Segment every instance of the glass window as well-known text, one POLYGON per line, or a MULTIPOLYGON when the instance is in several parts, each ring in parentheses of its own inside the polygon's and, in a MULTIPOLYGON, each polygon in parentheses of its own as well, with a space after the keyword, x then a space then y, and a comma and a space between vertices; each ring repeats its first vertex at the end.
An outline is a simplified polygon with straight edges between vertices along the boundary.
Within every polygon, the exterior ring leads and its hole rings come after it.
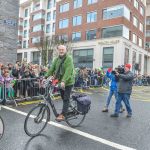
POLYGON ((139 27, 141 32, 144 32, 144 28, 142 23, 141 22, 139 27))
POLYGON ((66 34, 62 34, 64 35, 59 35, 59 40, 66 41, 68 41, 68 35, 66 34))
POLYGON ((80 49, 78 50, 73 50, 73 58, 75 67, 79 67, 84 66, 88 68, 93 68, 93 49, 80 49))
POLYGON ((27 41, 23 41, 23 48, 27 48, 27 41))
POLYGON ((53 7, 56 7, 56 0, 53 0, 53 7))
POLYGON ((102 31, 102 38, 106 38, 113 37, 122 36, 123 34, 123 26, 115 26, 113 27, 103 28, 102 31))
POLYGON ((114 51, 114 47, 104 47, 103 50, 103 68, 106 68, 104 69, 109 68, 113 68, 113 57, 114 51))
POLYGON ((92 4, 97 3, 97 0, 88 0, 88 4, 92 4))
POLYGON ((143 45, 142 39, 140 37, 139 39, 139 46, 142 47, 143 45))
POLYGON ((133 34, 133 43, 137 44, 137 38, 136 34, 133 34))
POLYGON ((28 17, 29 13, 27 8, 26 10, 25 8, 24 17, 28 17))
POLYGON ((47 7, 47 9, 50 9, 52 6, 52 0, 48 0, 47 7))
POLYGON ((138 27, 138 19, 137 18, 133 16, 133 25, 137 27, 138 27))
POLYGON ((40 41, 40 37, 34 37, 33 36, 32 41, 33 44, 41 42, 40 41))
POLYGON ((60 5, 60 13, 69 11, 69 3, 65 3, 65 4, 60 5))
POLYGON ((24 38, 27 38, 27 30, 24 30, 24 38))
POLYGON ((32 18, 33 21, 44 18, 44 14, 40 13, 36 13, 38 14, 33 15, 32 18))
POLYGON ((140 13, 143 17, 144 15, 144 10, 142 6, 140 6, 140 13))
POLYGON ((126 37, 124 38, 129 39, 129 32, 130 32, 128 28, 125 26, 123 26, 123 37, 126 37))
POLYGON ((52 32, 55 32, 55 23, 53 23, 52 32))
POLYGON ((94 30, 90 30, 86 32, 86 39, 89 40, 96 39, 96 29, 94 30))
POLYGON ((24 58, 27 58, 27 52, 24 52, 24 58))
POLYGON ((47 15, 47 21, 50 21, 51 19, 51 12, 48 12, 47 15))
POLYGON ((67 28, 69 25, 69 19, 62 19, 64 20, 60 20, 59 23, 59 29, 67 28))
POLYGON ((53 13, 53 20, 57 19, 56 18, 56 10, 54 10, 53 13))
POLYGON ((47 24, 46 27, 46 33, 50 33, 50 28, 51 30, 50 24, 47 24))
MULTIPOLYGON (((136 60, 136 52, 134 50, 132 53, 132 66, 135 66, 136 60)), ((132 67, 133 70, 131 71, 134 71, 134 67, 132 67)))
POLYGON ((150 37, 150 30, 146 30, 146 37, 150 37))
POLYGON ((39 64, 40 54, 40 52, 32 52, 32 57, 33 55, 32 62, 34 64, 39 64))
POLYGON ((150 48, 150 42, 146 42, 146 43, 145 47, 148 48, 150 48))
POLYGON ((139 6, 139 4, 137 0, 136 0, 134 0, 134 6, 137 10, 139 6))
POLYGON ((32 32, 43 31, 44 31, 44 25, 39 24, 37 25, 32 28, 32 32))
POLYGON ((82 21, 82 16, 74 16, 73 19, 73 26, 81 25, 82 21))
POLYGON ((82 0, 74 0, 74 7, 75 9, 81 7, 82 7, 82 0))
POLYGON ((146 21, 146 25, 150 25, 150 18, 147 18, 146 21))
POLYGON ((124 64, 128 64, 129 62, 129 50, 130 49, 126 48, 125 49, 124 62, 124 64))
POLYGON ((97 20, 97 12, 91 12, 87 13, 87 23, 96 22, 97 20))
POLYGON ((110 19, 119 17, 123 16, 127 18, 129 21, 130 19, 130 10, 124 5, 119 5, 109 8, 107 8, 103 10, 103 19, 110 19))
POLYGON ((21 62, 22 62, 22 53, 17 53, 17 60, 21 62))
POLYGON ((26 20, 24 20, 24 28, 28 26, 28 21, 26 20))
POLYGON ((81 32, 73 32, 72 35, 72 41, 80 41, 81 39, 81 32))

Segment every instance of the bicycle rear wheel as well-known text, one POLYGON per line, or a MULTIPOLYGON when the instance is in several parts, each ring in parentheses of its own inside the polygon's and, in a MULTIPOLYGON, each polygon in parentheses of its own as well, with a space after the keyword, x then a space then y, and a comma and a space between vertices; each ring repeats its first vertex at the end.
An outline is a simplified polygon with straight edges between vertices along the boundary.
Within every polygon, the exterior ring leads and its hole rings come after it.
POLYGON ((1 117, 0 115, 0 140, 3 136, 4 132, 4 123, 2 118, 1 117))
POLYGON ((40 104, 36 106, 37 107, 32 108, 30 112, 28 114, 25 119, 24 128, 26 134, 31 137, 37 136, 43 131, 47 124, 50 119, 50 111, 49 107, 45 104, 40 104))
POLYGON ((86 116, 86 114, 83 114, 77 110, 77 102, 72 100, 71 99, 70 104, 67 115, 66 114, 65 120, 66 122, 69 126, 74 128, 80 126, 83 122, 86 116))

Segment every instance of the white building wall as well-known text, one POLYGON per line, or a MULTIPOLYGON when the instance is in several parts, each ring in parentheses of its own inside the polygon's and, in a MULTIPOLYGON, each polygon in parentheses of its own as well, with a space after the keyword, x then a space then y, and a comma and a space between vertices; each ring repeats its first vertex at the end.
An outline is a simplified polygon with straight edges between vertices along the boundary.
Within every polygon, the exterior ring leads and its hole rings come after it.
MULTIPOLYGON (((119 65, 124 65, 125 48, 128 48, 129 50, 129 63, 132 64, 132 55, 134 50, 136 53, 136 63, 139 63, 139 54, 142 54, 141 70, 141 74, 145 73, 144 72, 144 55, 148 55, 150 58, 150 53, 146 53, 148 52, 144 50, 144 49, 137 46, 131 42, 124 38, 120 37, 121 38, 118 38, 103 39, 88 41, 78 42, 73 44, 73 48, 74 50, 79 49, 85 49, 92 48, 94 49, 93 64, 93 68, 97 68, 102 67, 103 57, 103 48, 106 47, 114 47, 113 65, 113 68, 117 67, 119 65)), ((150 72, 150 67, 149 67, 148 69, 150 72)), ((150 63, 149 61, 149 66, 150 66, 150 63)))

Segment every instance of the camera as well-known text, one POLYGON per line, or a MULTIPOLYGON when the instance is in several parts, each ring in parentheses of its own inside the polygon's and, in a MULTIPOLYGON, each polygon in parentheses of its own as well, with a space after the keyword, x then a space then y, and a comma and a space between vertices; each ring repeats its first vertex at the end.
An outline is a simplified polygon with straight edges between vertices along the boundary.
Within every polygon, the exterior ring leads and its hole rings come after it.
POLYGON ((123 65, 121 66, 116 67, 118 68, 114 68, 116 69, 111 72, 111 73, 115 75, 116 75, 117 71, 119 74, 124 74, 125 70, 123 65))
POLYGON ((117 69, 116 69, 119 74, 124 74, 125 72, 124 65, 120 66, 119 65, 117 69))

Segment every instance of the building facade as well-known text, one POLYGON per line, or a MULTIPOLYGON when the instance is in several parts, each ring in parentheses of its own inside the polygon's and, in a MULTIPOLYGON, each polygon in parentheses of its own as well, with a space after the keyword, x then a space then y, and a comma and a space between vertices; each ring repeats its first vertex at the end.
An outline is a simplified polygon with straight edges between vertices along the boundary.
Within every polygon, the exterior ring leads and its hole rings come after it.
MULTIPOLYGON (((147 0, 146 11, 146 40, 145 49, 149 54, 150 52, 150 0, 147 0)), ((149 56, 145 56, 145 67, 146 65, 148 72, 147 70, 147 74, 150 74, 149 71, 150 66, 149 65, 149 61, 150 57, 149 56)))
POLYGON ((146 12, 146 50, 150 51, 150 0, 147 1, 146 12))
POLYGON ((3 64, 13 63, 17 60, 16 55, 17 57, 17 31, 18 31, 17 29, 19 9, 18 8, 19 4, 19 0, 14 0, 13 2, 10 0, 0 0, 0 62, 5 63, 3 64))
POLYGON ((40 54, 38 48, 35 47, 35 44, 39 42, 42 38, 55 34, 55 29, 56 9, 56 1, 54 0, 20 0, 19 17, 18 39, 18 46, 17 57, 20 61, 24 59, 25 57, 27 60, 27 62, 32 62, 38 64, 42 63, 41 62, 40 54))
POLYGON ((56 35, 58 35, 60 39, 71 40, 73 43, 73 54, 75 66, 78 67, 82 65, 93 68, 104 67, 102 68, 116 67, 119 65, 123 65, 126 63, 131 63, 134 72, 134 67, 138 62, 141 75, 148 72, 147 66, 148 62, 145 62, 145 57, 150 55, 147 51, 144 50, 145 46, 145 8, 146 4, 145 1, 137 0, 112 0, 114 1, 106 0, 101 1, 97 0, 62 0, 57 3, 56 8, 56 35))

